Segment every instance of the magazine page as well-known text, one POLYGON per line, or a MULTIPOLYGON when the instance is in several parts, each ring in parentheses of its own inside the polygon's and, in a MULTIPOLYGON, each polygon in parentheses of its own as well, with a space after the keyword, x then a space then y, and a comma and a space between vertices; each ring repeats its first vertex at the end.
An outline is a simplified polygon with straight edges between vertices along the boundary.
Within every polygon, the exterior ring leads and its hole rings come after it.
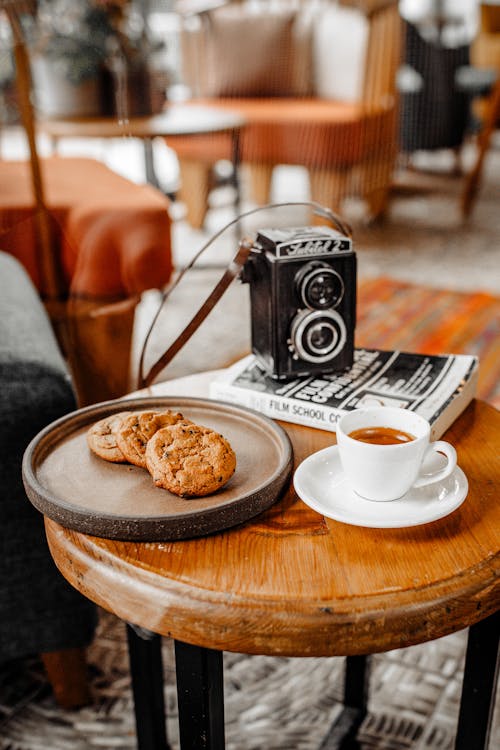
POLYGON ((248 406, 278 419, 334 430, 337 421, 345 411, 373 404, 403 407, 416 411, 434 424, 442 417, 455 401, 459 401, 459 411, 454 406, 452 418, 456 417, 472 398, 474 388, 464 388, 470 382, 475 386, 477 371, 477 358, 467 355, 426 355, 407 352, 355 349, 353 367, 343 372, 297 378, 283 382, 270 378, 252 354, 229 369, 211 385, 211 396, 248 406))

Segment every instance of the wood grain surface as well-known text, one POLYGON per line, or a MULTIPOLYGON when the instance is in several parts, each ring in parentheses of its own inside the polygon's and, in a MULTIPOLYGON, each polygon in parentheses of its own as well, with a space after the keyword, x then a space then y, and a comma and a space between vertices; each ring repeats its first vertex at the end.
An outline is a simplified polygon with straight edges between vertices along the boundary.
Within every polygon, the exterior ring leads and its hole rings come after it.
MULTIPOLYGON (((497 610, 500 602, 498 539, 500 526, 499 479, 500 416, 494 408, 474 400, 444 437, 456 446, 459 464, 469 479, 469 495, 457 511, 431 524, 403 529, 373 529, 351 526, 327 519, 302 504, 290 486, 281 501, 255 519, 228 531, 196 540, 151 544, 110 541, 70 531, 46 519, 47 538, 56 564, 68 580, 85 595, 122 619, 186 642, 221 650, 274 655, 317 656, 374 653, 430 640, 469 626, 497 610)), ((334 434, 283 423, 293 442, 296 464, 311 453, 335 442, 334 434)))

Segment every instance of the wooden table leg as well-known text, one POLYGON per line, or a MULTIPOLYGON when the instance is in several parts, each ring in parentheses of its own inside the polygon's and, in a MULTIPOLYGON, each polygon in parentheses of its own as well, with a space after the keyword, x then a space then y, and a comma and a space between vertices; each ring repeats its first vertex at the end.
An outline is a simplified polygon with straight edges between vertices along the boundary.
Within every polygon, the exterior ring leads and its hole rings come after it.
POLYGON ((163 672, 160 636, 127 624, 127 634, 129 655, 135 711, 138 750, 170 750, 167 740, 166 729, 166 720, 163 689, 163 672))
POLYGON ((81 648, 71 648, 57 651, 41 653, 41 658, 43 663, 57 703, 65 709, 74 709, 89 704, 91 699, 90 694, 85 650, 81 648))
POLYGON ((367 713, 368 703, 370 668, 369 657, 361 655, 359 656, 350 656, 346 657, 343 709, 330 728, 321 745, 319 750, 345 750, 358 747, 355 741, 357 731, 367 713))
POLYGON ((484 162, 497 121, 500 115, 500 81, 496 82, 487 110, 482 128, 477 139, 477 154, 475 163, 470 172, 466 177, 461 202, 462 215, 467 218, 470 214, 478 192, 484 162))
POLYGON ((466 657, 455 750, 487 750, 496 692, 498 673, 500 626, 500 611, 473 625, 469 630, 466 657))
MULTIPOLYGON (((139 299, 137 295, 119 301, 107 303, 103 300, 72 297, 68 300, 64 315, 60 322, 66 337, 63 348, 67 356, 76 389, 79 407, 123 396, 130 391, 131 371, 131 353, 135 312, 139 299)), ((51 314, 53 326, 59 325, 51 314)))
POLYGON ((223 658, 223 652, 190 645, 175 640, 175 650, 181 750, 223 750, 225 745, 224 732, 223 658))

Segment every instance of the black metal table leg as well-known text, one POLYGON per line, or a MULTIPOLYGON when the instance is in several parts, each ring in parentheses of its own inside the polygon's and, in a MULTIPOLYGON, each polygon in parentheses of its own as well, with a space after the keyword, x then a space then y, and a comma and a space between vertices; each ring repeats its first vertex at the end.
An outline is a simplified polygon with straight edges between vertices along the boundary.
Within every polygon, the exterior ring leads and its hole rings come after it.
POLYGON ((127 634, 130 665, 135 711, 138 750, 169 750, 166 732, 166 720, 163 689, 163 670, 161 648, 161 637, 148 631, 127 624, 127 634))
POLYGON ((236 217, 238 217, 241 211, 241 193, 240 170, 241 153, 240 150, 240 128, 235 128, 232 132, 231 154, 232 166, 232 180, 235 192, 235 200, 234 202, 236 217))
POLYGON ((358 709, 366 714, 368 705, 370 668, 370 658, 364 655, 359 656, 350 656, 346 657, 345 674, 344 697, 344 705, 358 709))
POLYGON ((455 746, 455 750, 486 750, 488 746, 490 729, 496 691, 498 668, 500 625, 500 611, 470 627, 469 631, 461 699, 455 746))
POLYGON ((176 641, 175 646, 177 686, 179 713, 180 742, 181 750, 223 750, 225 745, 224 734, 223 656, 222 652, 195 646, 176 641))
POLYGON ((345 671, 344 698, 344 708, 330 728, 321 745, 319 750, 346 750, 357 747, 355 737, 358 729, 367 713, 368 701, 370 664, 369 657, 362 655, 360 656, 350 656, 346 658, 345 671))

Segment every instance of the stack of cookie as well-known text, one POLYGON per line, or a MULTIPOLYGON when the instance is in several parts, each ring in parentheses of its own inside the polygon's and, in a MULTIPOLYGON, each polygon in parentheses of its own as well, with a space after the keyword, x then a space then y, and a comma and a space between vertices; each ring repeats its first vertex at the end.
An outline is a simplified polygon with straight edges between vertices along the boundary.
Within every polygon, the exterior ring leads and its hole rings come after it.
POLYGON ((116 463, 129 463, 148 470, 157 486, 183 497, 198 497, 208 495, 220 489, 233 475, 236 465, 236 456, 230 444, 223 436, 211 429, 194 423, 184 417, 181 413, 165 410, 161 411, 120 412, 101 419, 90 427, 87 433, 87 442, 93 453, 105 460, 116 463))

